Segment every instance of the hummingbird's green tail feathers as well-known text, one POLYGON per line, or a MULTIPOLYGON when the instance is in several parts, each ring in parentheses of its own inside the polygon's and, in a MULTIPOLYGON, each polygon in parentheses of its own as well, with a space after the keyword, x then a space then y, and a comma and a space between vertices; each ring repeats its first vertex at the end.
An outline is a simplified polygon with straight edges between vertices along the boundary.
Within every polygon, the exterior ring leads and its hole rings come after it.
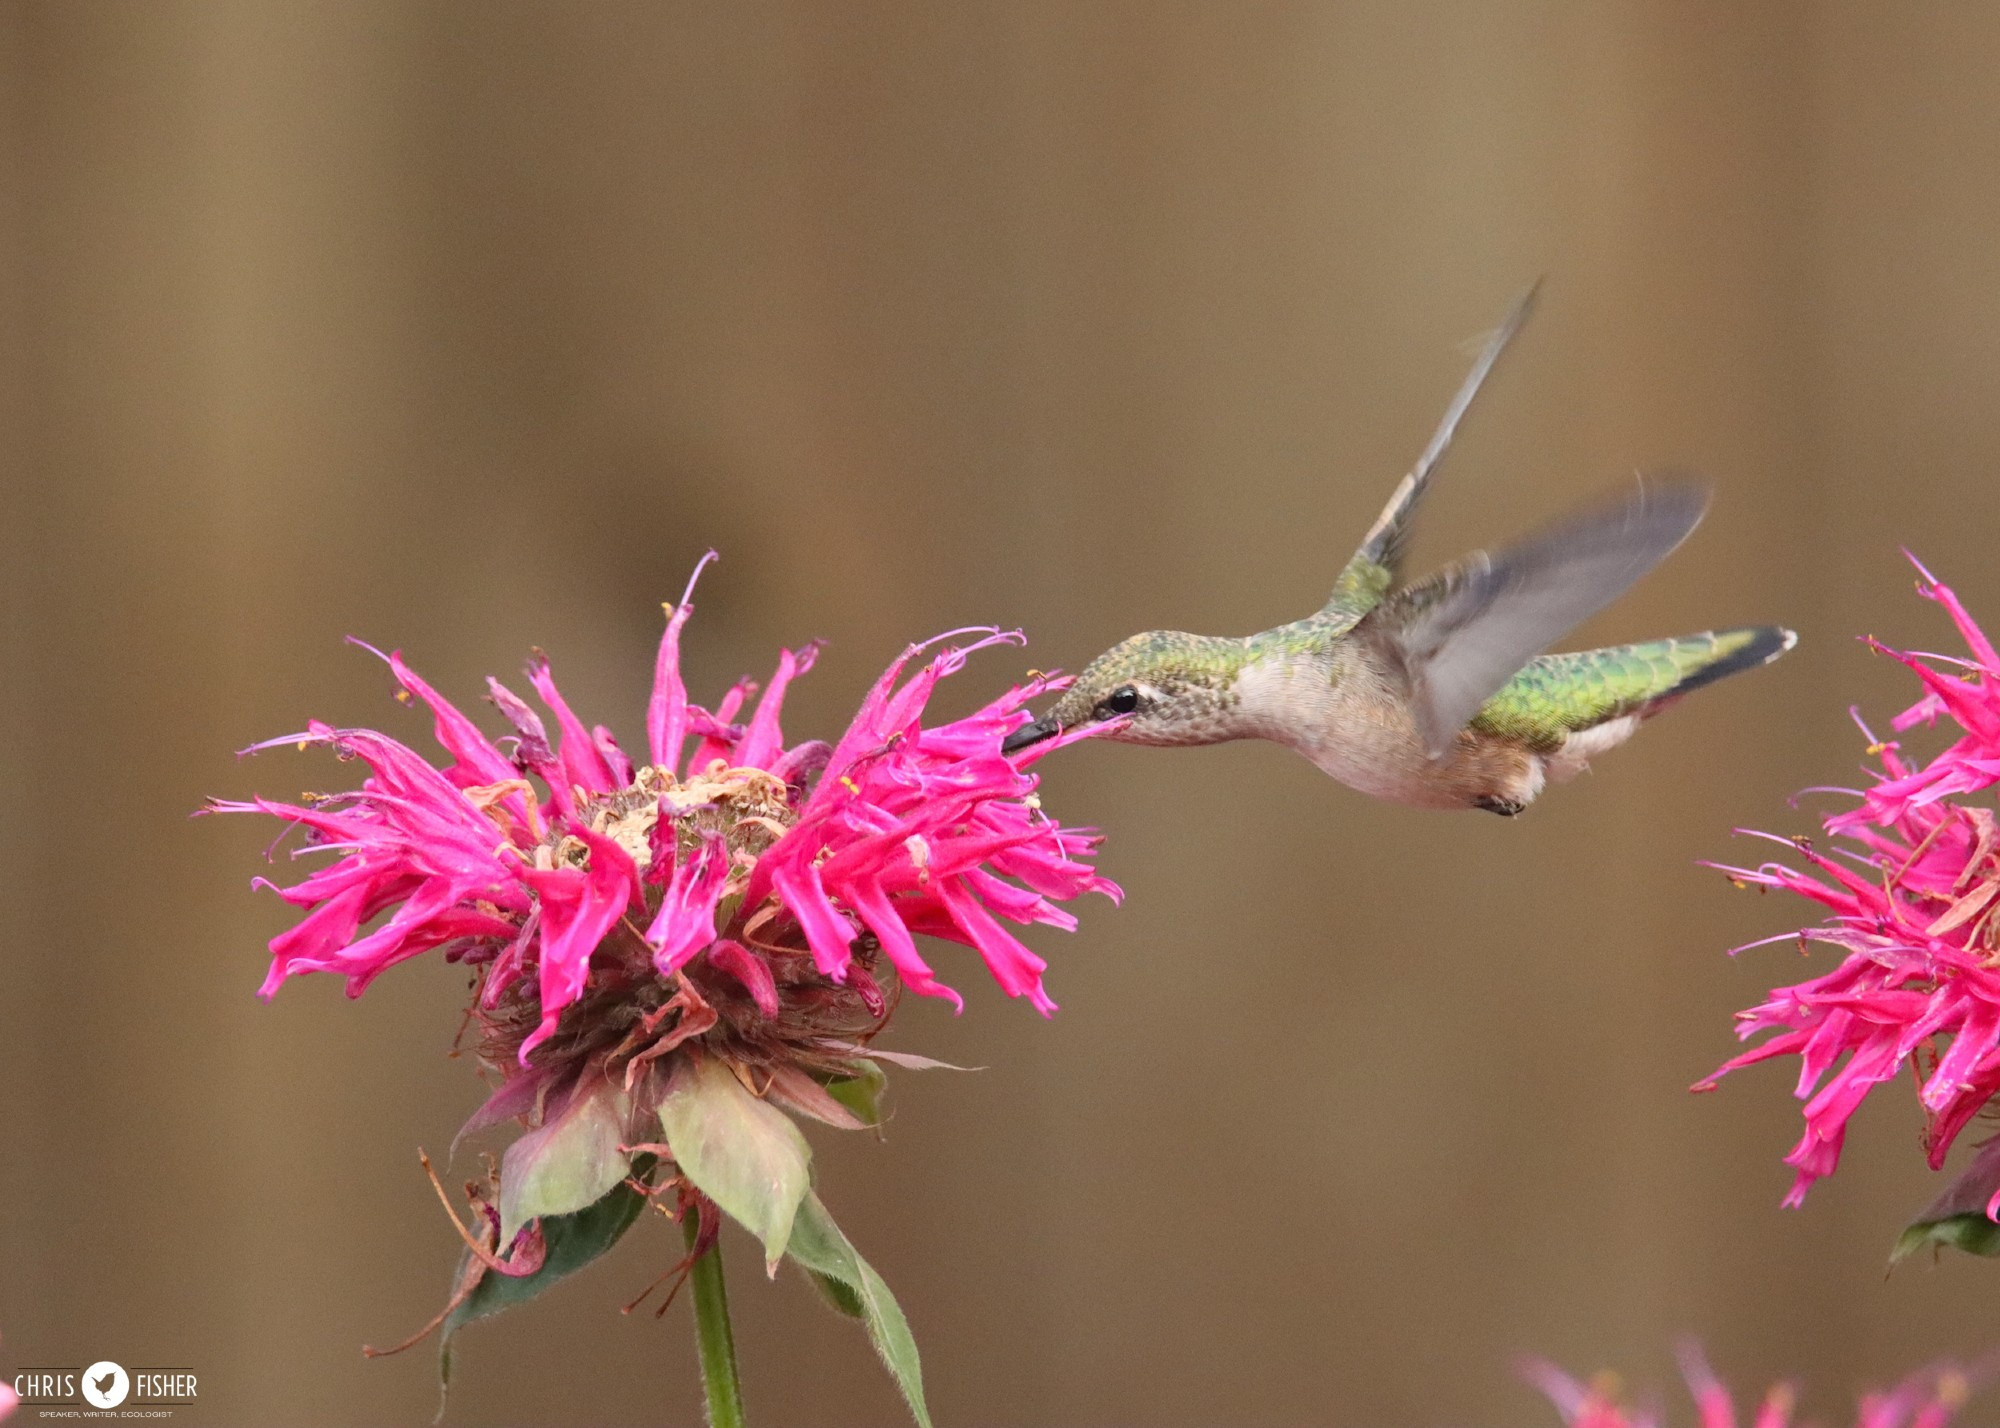
POLYGON ((1479 710, 1472 727, 1546 751, 1559 747, 1569 735, 1630 715, 1645 719, 1691 691, 1736 672, 1769 663, 1794 646, 1797 634, 1788 629, 1761 625, 1580 652, 1542 656, 1528 664, 1479 710))
POLYGON ((1395 584, 1415 509, 1453 439, 1460 424, 1497 361, 1531 313, 1540 284, 1539 279, 1518 298, 1498 328, 1488 336, 1479 355, 1415 466, 1401 481, 1337 581, 1323 613, 1349 617, 1349 625, 1372 608, 1395 584))

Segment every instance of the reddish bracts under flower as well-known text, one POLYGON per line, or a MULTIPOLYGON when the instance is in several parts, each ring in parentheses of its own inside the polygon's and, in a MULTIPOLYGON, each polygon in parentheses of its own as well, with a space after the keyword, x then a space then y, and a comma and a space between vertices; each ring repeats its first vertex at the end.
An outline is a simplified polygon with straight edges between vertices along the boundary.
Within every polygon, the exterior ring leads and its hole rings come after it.
POLYGON ((785 745, 778 718, 787 684, 811 667, 816 647, 782 652, 777 672, 746 723, 728 722, 755 687, 741 684, 714 714, 689 702, 679 672, 679 640, 691 607, 685 598, 669 617, 646 719, 648 763, 636 771, 605 728, 587 729, 561 696, 544 657, 531 661, 528 679, 557 722, 555 738, 527 704, 495 681, 491 694, 516 731, 493 741, 393 653, 384 657, 403 689, 429 707, 450 764, 436 769, 405 745, 376 731, 310 724, 305 732, 256 746, 325 744, 370 769, 359 790, 312 797, 302 804, 215 801, 214 811, 270 813, 309 830, 308 851, 341 854, 336 863, 276 892, 308 913, 274 941, 265 996, 294 972, 337 972, 356 996, 387 966, 437 947, 486 970, 480 1002, 491 1010, 530 974, 540 1017, 517 1051, 524 1062, 584 994, 600 951, 615 937, 643 941, 662 980, 705 954, 762 1009, 775 1004, 769 956, 803 946, 820 975, 839 986, 856 979, 857 946, 878 947, 908 989, 960 1002, 916 948, 915 932, 975 948, 1004 990, 1051 1012, 1041 961, 1002 922, 1073 927, 1075 918, 1056 904, 1089 891, 1118 894, 1088 863, 1096 837, 1057 825, 1040 812, 1028 768, 1049 746, 1003 756, 1000 742, 1028 720, 1025 701, 1058 684, 1018 686, 967 718, 926 728, 922 718, 930 693, 978 648, 1019 638, 984 630, 966 647, 947 647, 905 680, 914 645, 882 675, 839 743, 785 745), (387 910, 389 920, 363 934, 363 925, 387 910), (688 738, 700 741, 684 766, 688 738))
MULTIPOLYGON (((1948 1366, 1918 1372, 1888 1394, 1866 1394, 1858 1405, 1854 1428, 1944 1428, 1970 1397, 1977 1375, 1948 1366)), ((1661 1428, 1663 1421, 1655 1412, 1633 1408, 1620 1399, 1613 1379, 1583 1383, 1544 1360, 1523 1362, 1522 1375, 1554 1402, 1569 1428, 1661 1428)), ((1772 1387, 1749 1419, 1739 1418, 1733 1397, 1714 1375, 1700 1349, 1689 1344, 1681 1349, 1682 1370, 1702 1428, 1791 1428, 1797 1396, 1788 1384, 1772 1387)))
POLYGON ((1925 696, 1892 721, 1898 732, 1945 717, 1960 731, 1950 746, 1926 762, 1910 762, 1898 743, 1869 737, 1869 754, 1880 762, 1872 788, 1846 791, 1857 804, 1822 821, 1835 843, 1824 852, 1805 839, 1786 840, 1806 870, 1771 861, 1754 868, 1722 867, 1738 883, 1792 891, 1825 906, 1832 916, 1795 936, 1839 948, 1845 960, 1825 976, 1773 990, 1766 1002, 1739 1014, 1739 1036, 1776 1033, 1724 1065, 1694 1089, 1709 1090, 1721 1075, 1756 1062, 1797 1054, 1806 1131, 1786 1160, 1798 1171, 1785 1203, 1797 1206, 1812 1183, 1836 1169, 1849 1117, 1872 1089, 1911 1065, 1927 1120, 1925 1143, 1931 1166, 1939 1168, 1959 1131, 2000 1089, 2000 834, 1988 790, 2000 779, 2000 657, 1952 592, 1920 566, 1919 593, 1945 607, 1971 652, 1971 660, 1875 648, 1908 666, 1924 684, 1925 696))

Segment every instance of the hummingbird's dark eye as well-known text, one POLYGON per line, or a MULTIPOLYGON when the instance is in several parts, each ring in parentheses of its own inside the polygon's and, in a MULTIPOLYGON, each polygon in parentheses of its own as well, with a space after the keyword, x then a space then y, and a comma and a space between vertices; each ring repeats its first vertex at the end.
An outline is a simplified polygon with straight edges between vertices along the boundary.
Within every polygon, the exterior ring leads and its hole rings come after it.
POLYGON ((1101 720, 1133 713, 1139 705, 1140 697, 1136 688, 1128 685, 1117 689, 1097 705, 1096 713, 1101 720))

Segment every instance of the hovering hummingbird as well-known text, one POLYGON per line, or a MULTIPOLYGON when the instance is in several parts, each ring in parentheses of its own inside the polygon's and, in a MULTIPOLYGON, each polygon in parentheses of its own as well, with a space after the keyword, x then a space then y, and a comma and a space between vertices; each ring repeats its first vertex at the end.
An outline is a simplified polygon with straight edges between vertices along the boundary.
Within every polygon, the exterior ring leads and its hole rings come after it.
POLYGON ((1043 716, 1011 734, 1002 746, 1010 753, 1083 723, 1108 722, 1107 738, 1166 747, 1260 737, 1292 747, 1340 782, 1377 797, 1433 808, 1479 808, 1511 816, 1686 693, 1732 673, 1769 662, 1796 644, 1794 631, 1767 625, 1564 654, 1541 652, 1625 591, 1684 540, 1705 514, 1707 488, 1688 479, 1643 480, 1627 497, 1579 513, 1508 549, 1475 554, 1415 584, 1400 583, 1400 564, 1415 508, 1487 376, 1533 306, 1531 288, 1489 339, 1414 469, 1404 477, 1317 614, 1242 639, 1157 630, 1133 636, 1095 658, 1043 716))

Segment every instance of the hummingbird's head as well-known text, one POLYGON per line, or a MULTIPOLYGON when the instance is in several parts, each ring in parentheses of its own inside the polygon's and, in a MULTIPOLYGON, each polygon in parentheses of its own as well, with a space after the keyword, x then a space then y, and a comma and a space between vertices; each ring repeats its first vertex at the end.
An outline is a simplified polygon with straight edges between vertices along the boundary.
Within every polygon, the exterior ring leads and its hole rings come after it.
POLYGON ((1130 637, 1094 659, 1042 717, 1007 736, 1002 750, 1009 753, 1086 724, 1114 724, 1104 736, 1124 742, 1167 746, 1211 743, 1237 736, 1234 715, 1239 703, 1233 684, 1246 656, 1243 641, 1156 630, 1130 637))

